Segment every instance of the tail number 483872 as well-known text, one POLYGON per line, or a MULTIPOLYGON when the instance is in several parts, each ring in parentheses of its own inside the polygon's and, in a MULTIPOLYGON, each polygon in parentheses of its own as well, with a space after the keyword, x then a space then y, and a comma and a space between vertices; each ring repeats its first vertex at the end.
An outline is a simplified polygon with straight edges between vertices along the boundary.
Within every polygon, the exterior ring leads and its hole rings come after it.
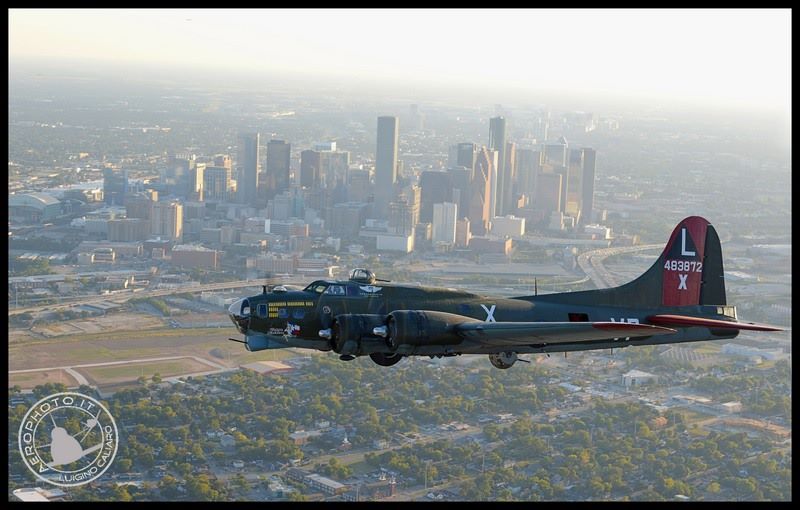
POLYGON ((669 271, 690 272, 702 272, 703 263, 699 261, 685 260, 666 260, 665 262, 664 269, 669 271))

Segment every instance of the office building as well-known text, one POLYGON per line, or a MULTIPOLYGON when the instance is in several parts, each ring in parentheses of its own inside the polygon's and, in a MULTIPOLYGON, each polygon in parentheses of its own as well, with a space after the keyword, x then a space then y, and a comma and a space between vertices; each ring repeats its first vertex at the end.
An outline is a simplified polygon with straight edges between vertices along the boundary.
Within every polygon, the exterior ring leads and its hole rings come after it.
POLYGON ((240 202, 249 205, 254 205, 258 198, 257 194, 260 162, 259 151, 259 145, 260 135, 257 133, 244 133, 239 135, 239 153, 237 164, 239 170, 237 176, 238 193, 240 202))
POLYGON ((103 191, 105 203, 111 205, 124 205, 124 197, 128 190, 128 173, 127 169, 120 169, 108 167, 103 169, 103 191))
POLYGON ((300 183, 303 188, 312 189, 317 189, 321 187, 322 183, 322 158, 320 152, 312 150, 305 150, 301 152, 300 175, 300 183))
POLYGON ((174 241, 178 242, 182 240, 183 228, 183 207, 181 203, 176 201, 171 201, 167 202, 156 202, 153 207, 151 221, 151 235, 154 237, 159 236, 174 241))
POLYGON ((231 175, 232 171, 230 166, 207 166, 203 173, 203 197, 205 201, 223 202, 230 200, 230 195, 232 191, 232 180, 231 175))
POLYGON ((264 176, 266 193, 268 199, 288 189, 290 185, 290 162, 291 144, 285 141, 272 139, 268 142, 266 148, 266 167, 264 176))
POLYGON ((173 248, 171 252, 171 261, 172 265, 188 268, 202 268, 214 270, 218 269, 219 257, 219 252, 196 245, 178 245, 173 248))
POLYGON ((168 194, 183 198, 187 198, 192 191, 193 178, 197 176, 195 170, 197 162, 195 154, 170 154, 168 158, 167 168, 162 171, 160 180, 164 191, 168 194))
POLYGON ((497 165, 495 165, 497 177, 493 192, 494 196, 494 204, 492 207, 492 216, 497 215, 505 214, 506 203, 505 202, 505 190, 507 186, 510 188, 510 182, 507 182, 509 178, 506 171, 506 152, 507 148, 506 139, 506 121, 504 117, 495 117, 490 119, 489 149, 498 151, 497 165))
POLYGON ((533 204, 539 220, 549 219, 552 213, 561 211, 561 200, 563 183, 562 180, 562 175, 552 172, 543 172, 538 175, 536 190, 534 197, 533 204))
POLYGON ((204 199, 204 174, 207 164, 197 162, 189 172, 189 190, 187 195, 187 199, 193 201, 202 202, 204 199))
POLYGON ((413 185, 407 193, 402 193, 393 201, 389 204, 389 226, 398 234, 406 235, 413 234, 414 226, 419 222, 420 210, 421 188, 413 185))
POLYGON ((450 167, 466 167, 471 173, 474 168, 478 152, 477 144, 467 142, 450 146, 449 152, 448 165, 450 167))
POLYGON ((555 166, 567 166, 567 153, 568 143, 565 137, 562 136, 556 141, 544 143, 544 164, 549 164, 555 166))
POLYGON ((227 168, 232 170, 232 160, 230 155, 224 154, 219 154, 214 157, 214 166, 227 168))
POLYGON ((566 201, 564 212, 571 217, 578 219, 581 214, 581 201, 583 190, 582 181, 584 170, 584 153, 582 149, 568 149, 568 159, 565 197, 566 201))
POLYGON ((447 202, 434 204, 433 209, 432 234, 432 239, 434 243, 438 243, 455 244, 456 236, 457 206, 455 203, 447 202))
POLYGON ((346 191, 346 197, 348 201, 355 202, 368 202, 371 195, 371 187, 369 171, 360 169, 350 169, 349 172, 348 185, 346 191))
POLYGON ((128 218, 124 219, 116 219, 108 220, 107 224, 108 234, 108 240, 114 242, 126 242, 143 241, 148 239, 150 234, 151 221, 149 219, 137 218, 128 218))
POLYGON ((505 215, 515 212, 516 206, 515 199, 516 197, 513 189, 513 185, 516 178, 516 144, 512 142, 507 142, 506 146, 504 168, 503 172, 504 176, 502 180, 498 179, 498 184, 500 187, 498 192, 502 194, 502 199, 499 203, 503 205, 497 213, 498 216, 505 215))
POLYGON ((533 197, 535 193, 537 175, 541 172, 541 167, 542 151, 529 148, 518 148, 516 152, 516 184, 518 192, 526 195, 529 197, 533 197))
POLYGON ((158 199, 158 192, 153 190, 149 190, 145 192, 133 193, 129 193, 125 198, 126 217, 131 219, 136 218, 150 220, 152 215, 152 210, 154 205, 158 199))
POLYGON ((520 237, 524 235, 525 229, 525 218, 517 217, 513 215, 508 215, 506 216, 493 218, 492 222, 491 233, 496 236, 501 237, 520 237))
POLYGON ((368 205, 366 203, 354 202, 347 202, 334 205, 331 210, 331 220, 329 229, 332 235, 347 238, 357 238, 360 228, 366 219, 368 205))
POLYGON ((387 116, 378 117, 375 165, 375 205, 373 213, 376 217, 384 218, 388 215, 387 205, 393 200, 394 186, 397 180, 398 136, 399 123, 397 117, 387 116))
POLYGON ((471 237, 470 226, 470 222, 468 218, 464 217, 456 221, 456 238, 455 243, 457 248, 464 248, 468 247, 471 237))
POLYGON ((470 186, 471 192, 470 208, 467 216, 469 219, 473 235, 483 235, 488 231, 490 215, 490 207, 491 180, 493 172, 492 168, 495 151, 491 152, 484 147, 479 150, 477 155, 473 179, 470 186))
POLYGON ((420 176, 421 197, 420 214, 420 222, 431 222, 433 217, 433 204, 452 201, 452 189, 451 174, 448 172, 436 171, 423 171, 420 176))
POLYGON ((583 172, 582 187, 581 210, 580 222, 584 225, 591 223, 593 220, 593 211, 594 203, 593 199, 594 191, 596 156, 596 150, 589 148, 583 148, 583 172))
POLYGON ((471 192, 470 183, 472 179, 474 171, 474 167, 468 168, 461 166, 447 168, 450 175, 450 179, 452 188, 452 201, 457 204, 462 214, 466 214, 470 207, 471 192))

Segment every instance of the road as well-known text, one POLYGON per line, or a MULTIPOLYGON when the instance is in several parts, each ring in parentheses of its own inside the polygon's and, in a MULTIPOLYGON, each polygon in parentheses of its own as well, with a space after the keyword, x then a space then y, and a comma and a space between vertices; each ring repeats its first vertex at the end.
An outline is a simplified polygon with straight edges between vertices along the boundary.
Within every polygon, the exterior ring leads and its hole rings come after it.
MULTIPOLYGON (((263 280, 243 280, 239 281, 207 284, 196 284, 164 289, 144 290, 137 292, 124 291, 119 293, 99 295, 89 297, 83 296, 75 298, 63 298, 58 303, 48 304, 42 304, 20 308, 9 309, 8 316, 29 312, 35 312, 50 311, 95 303, 106 302, 121 304, 135 298, 151 298, 186 293, 194 293, 252 287, 259 287, 263 284, 263 280)), ((295 282, 282 282, 288 285, 295 282)))
MULTIPOLYGON (((200 363, 214 368, 215 369, 205 372, 190 374, 194 376, 214 374, 239 369, 237 368, 229 368, 207 359, 195 356, 171 356, 167 357, 145 358, 111 362, 102 362, 87 364, 29 369, 17 370, 9 370, 9 375, 44 371, 64 370, 77 380, 79 385, 91 385, 85 377, 75 370, 77 368, 87 368, 104 366, 125 365, 138 363, 168 361, 173 360, 183 359, 188 357, 200 363)), ((164 378, 164 380, 173 380, 188 375, 184 374, 179 376, 169 377, 164 378)))
POLYGON ((663 248, 663 244, 652 244, 646 245, 622 247, 606 248, 585 252, 579 255, 577 261, 579 266, 592 281, 597 289, 617 286, 619 284, 614 276, 603 266, 602 261, 609 257, 629 253, 658 249, 663 248))

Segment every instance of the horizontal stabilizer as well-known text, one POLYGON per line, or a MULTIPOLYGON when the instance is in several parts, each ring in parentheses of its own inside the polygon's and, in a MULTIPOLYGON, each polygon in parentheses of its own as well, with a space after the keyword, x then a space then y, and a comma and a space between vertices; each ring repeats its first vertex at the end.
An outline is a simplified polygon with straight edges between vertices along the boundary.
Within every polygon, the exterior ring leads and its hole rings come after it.
POLYGON ((753 330, 751 331, 783 331, 783 329, 768 325, 753 323, 740 322, 678 315, 666 315, 658 315, 648 316, 646 320, 652 324, 662 326, 669 326, 688 327, 693 326, 720 329, 753 330))
POLYGON ((492 345, 506 344, 511 345, 519 344, 542 343, 554 344, 601 340, 619 337, 628 337, 633 338, 676 333, 674 329, 652 325, 615 322, 465 322, 455 326, 455 332, 464 338, 479 340, 492 345))

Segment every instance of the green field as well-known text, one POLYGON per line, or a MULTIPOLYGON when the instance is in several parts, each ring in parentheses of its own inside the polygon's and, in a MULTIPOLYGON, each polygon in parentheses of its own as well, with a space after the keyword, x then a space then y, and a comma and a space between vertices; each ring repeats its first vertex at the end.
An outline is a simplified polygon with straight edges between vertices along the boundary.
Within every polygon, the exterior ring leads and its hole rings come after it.
POLYGON ((233 367, 257 361, 275 361, 297 356, 299 352, 292 349, 265 350, 253 353, 246 350, 244 345, 228 341, 231 331, 221 328, 171 329, 73 336, 12 344, 8 350, 10 370, 44 368, 173 356, 196 356, 208 359, 224 366, 233 367))
POLYGON ((63 370, 52 370, 32 372, 17 374, 9 374, 9 387, 17 385, 24 389, 32 388, 38 385, 42 385, 48 383, 62 383, 69 387, 77 386, 77 382, 73 377, 63 370))
POLYGON ((163 377, 215 370, 213 367, 189 358, 184 359, 146 363, 134 363, 126 365, 116 365, 100 367, 94 367, 78 369, 93 379, 99 384, 119 382, 129 380, 137 380, 141 375, 149 379, 156 373, 163 377))

